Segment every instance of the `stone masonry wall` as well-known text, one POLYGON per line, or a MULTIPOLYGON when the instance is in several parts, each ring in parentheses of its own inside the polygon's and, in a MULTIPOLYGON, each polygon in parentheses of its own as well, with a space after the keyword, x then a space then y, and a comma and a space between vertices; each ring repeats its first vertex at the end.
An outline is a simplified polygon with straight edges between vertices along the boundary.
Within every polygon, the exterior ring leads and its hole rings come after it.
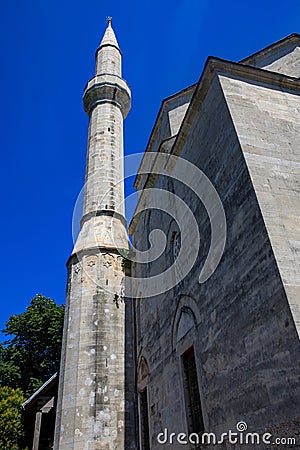
MULTIPOLYGON (((218 192, 224 207, 227 221, 227 242, 221 262, 211 278, 203 284, 198 284, 198 277, 210 245, 210 224, 205 208, 196 196, 183 184, 163 176, 156 178, 154 186, 174 192, 188 204, 197 220, 201 236, 200 250, 196 264, 184 280, 171 290, 157 297, 143 299, 143 291, 139 292, 135 310, 137 326, 137 354, 146 357, 149 367, 148 385, 151 450, 165 448, 157 443, 157 435, 166 428, 171 432, 187 432, 187 413, 184 395, 181 357, 182 351, 190 345, 194 345, 204 421, 206 431, 220 434, 236 427, 237 422, 244 420, 251 432, 294 420, 299 414, 299 342, 295 326, 277 264, 241 145, 223 94, 219 79, 215 77, 191 124, 187 138, 180 155, 198 166, 211 180, 218 192), (183 306, 193 311, 194 325, 181 338, 177 319, 183 306)), ((133 265, 133 275, 147 277, 159 273, 165 268, 172 264, 172 237, 176 226, 170 216, 156 210, 142 214, 136 226, 133 238, 134 245, 141 250, 149 246, 144 226, 148 232, 155 228, 163 229, 167 237, 167 247, 164 255, 149 265, 133 265)), ((178 449, 183 446, 175 443, 164 447, 178 449)), ((185 249, 187 259, 189 249, 185 249)))
POLYGON ((296 325, 300 335, 300 181, 300 148, 299 144, 300 126, 300 99, 299 92, 292 92, 286 91, 227 77, 221 77, 221 81, 236 130, 240 141, 270 240, 296 325))

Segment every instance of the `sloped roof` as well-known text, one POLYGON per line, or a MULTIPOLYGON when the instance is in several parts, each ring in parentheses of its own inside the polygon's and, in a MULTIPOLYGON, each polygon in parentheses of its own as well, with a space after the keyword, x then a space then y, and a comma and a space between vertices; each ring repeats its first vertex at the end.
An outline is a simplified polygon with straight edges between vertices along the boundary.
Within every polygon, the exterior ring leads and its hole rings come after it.
POLYGON ((35 402, 40 395, 44 395, 55 383, 56 382, 58 382, 58 372, 57 372, 49 379, 35 392, 22 404, 22 409, 26 409, 31 406, 31 404, 35 402))
POLYGON ((270 44, 270 45, 239 61, 242 64, 252 65, 256 65, 258 62, 262 62, 263 60, 267 60, 271 61, 276 59, 280 53, 282 54, 287 53, 293 49, 297 46, 300 46, 300 34, 296 33, 293 33, 274 43, 270 44))

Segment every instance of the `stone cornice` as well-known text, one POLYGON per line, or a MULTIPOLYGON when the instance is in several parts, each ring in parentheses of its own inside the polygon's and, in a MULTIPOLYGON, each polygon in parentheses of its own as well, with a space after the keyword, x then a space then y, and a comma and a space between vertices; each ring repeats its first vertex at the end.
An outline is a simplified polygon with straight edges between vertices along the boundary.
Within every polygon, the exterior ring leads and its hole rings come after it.
POLYGON ((81 217, 80 223, 81 227, 82 227, 84 223, 92 218, 100 216, 105 216, 114 217, 122 222, 122 224, 126 227, 127 221, 126 223, 126 218, 121 214, 113 210, 105 209, 101 210, 97 210, 90 212, 81 217))
POLYGON ((188 131, 193 119, 199 108, 199 104, 202 103, 215 76, 221 75, 235 78, 246 82, 263 85, 272 89, 283 90, 295 93, 300 92, 300 79, 263 69, 258 68, 213 57, 209 57, 206 62, 205 66, 190 104, 181 126, 174 144, 172 153, 176 155, 180 154, 181 148, 185 141, 188 131))
MULTIPOLYGON (((277 88, 296 92, 300 90, 300 79, 298 78, 292 77, 279 73, 245 64, 237 63, 217 58, 209 57, 206 64, 210 71, 214 70, 218 74, 238 76, 242 80, 251 82, 260 82, 267 85, 272 88, 277 88)), ((207 71, 205 66, 205 70, 207 71)))
POLYGON ((70 264, 75 264, 81 260, 83 256, 86 256, 97 255, 100 253, 114 253, 121 256, 125 259, 125 257, 119 250, 124 250, 124 254, 129 249, 119 249, 115 247, 105 246, 92 246, 94 247, 85 248, 71 254, 66 263, 67 268, 69 268, 70 264))
POLYGON ((283 90, 295 93, 300 92, 300 79, 258 68, 213 57, 209 57, 206 62, 205 66, 190 104, 180 128, 171 153, 176 155, 180 154, 182 146, 186 139, 189 128, 199 108, 199 104, 203 101, 214 78, 221 75, 237 78, 242 81, 263 85, 272 89, 283 90))
POLYGON ((117 105, 121 110, 124 119, 125 119, 130 109, 131 103, 131 95, 130 90, 125 80, 115 75, 104 74, 102 75, 98 75, 91 79, 87 84, 84 91, 83 101, 85 112, 89 115, 95 106, 102 103, 109 102, 117 105))

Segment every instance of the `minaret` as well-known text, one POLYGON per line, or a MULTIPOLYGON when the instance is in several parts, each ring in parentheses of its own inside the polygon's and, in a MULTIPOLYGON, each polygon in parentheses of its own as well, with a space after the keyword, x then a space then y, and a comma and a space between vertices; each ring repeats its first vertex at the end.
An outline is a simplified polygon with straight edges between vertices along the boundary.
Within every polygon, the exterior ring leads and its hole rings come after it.
POLYGON ((60 374, 54 450, 64 450, 125 449, 124 437, 125 403, 125 306, 123 301, 124 271, 124 261, 122 251, 128 249, 123 202, 124 198, 123 173, 123 121, 129 112, 131 101, 130 90, 121 73, 121 52, 109 19, 107 28, 96 54, 96 64, 95 75, 86 85, 83 98, 85 110, 89 116, 89 123, 83 212, 80 232, 72 254, 68 262, 68 278, 65 323, 60 374))

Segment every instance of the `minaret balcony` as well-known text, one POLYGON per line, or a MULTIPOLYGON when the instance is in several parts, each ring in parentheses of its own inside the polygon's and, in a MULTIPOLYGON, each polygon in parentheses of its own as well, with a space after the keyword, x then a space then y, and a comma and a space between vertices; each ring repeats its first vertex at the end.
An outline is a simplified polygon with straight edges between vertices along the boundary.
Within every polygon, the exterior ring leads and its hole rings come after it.
POLYGON ((125 80, 116 75, 106 74, 100 74, 102 75, 97 75, 88 82, 84 90, 84 94, 83 99, 85 112, 89 115, 94 107, 102 103, 110 102, 120 107, 124 119, 126 118, 131 106, 131 94, 130 89, 125 80))

